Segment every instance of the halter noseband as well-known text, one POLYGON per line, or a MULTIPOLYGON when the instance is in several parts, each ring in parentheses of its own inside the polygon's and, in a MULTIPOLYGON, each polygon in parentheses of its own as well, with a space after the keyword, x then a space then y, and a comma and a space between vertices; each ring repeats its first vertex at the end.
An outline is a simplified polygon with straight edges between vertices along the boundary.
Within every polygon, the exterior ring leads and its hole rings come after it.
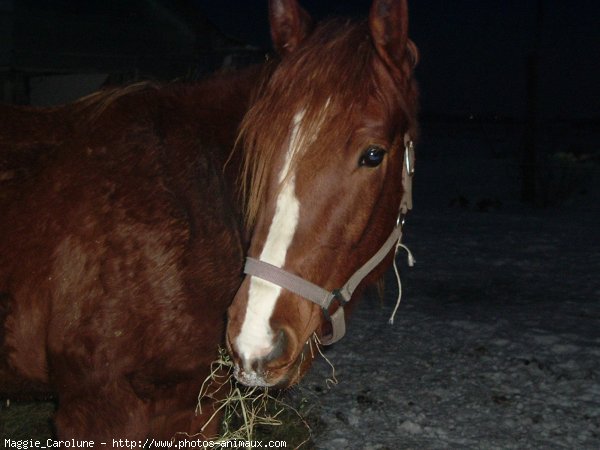
POLYGON ((412 207, 412 176, 414 172, 414 145, 407 133, 404 137, 405 150, 402 176, 403 194, 395 227, 386 241, 374 255, 354 273, 342 287, 331 292, 305 279, 266 262, 249 257, 246 258, 244 273, 265 280, 288 290, 320 306, 326 319, 332 323, 332 334, 321 339, 321 343, 328 346, 341 339, 345 333, 345 327, 344 306, 349 302, 354 291, 360 283, 374 268, 378 266, 395 246, 394 258, 401 241, 404 219, 407 213, 412 207), (338 309, 330 315, 329 309, 334 300, 338 302, 338 309))

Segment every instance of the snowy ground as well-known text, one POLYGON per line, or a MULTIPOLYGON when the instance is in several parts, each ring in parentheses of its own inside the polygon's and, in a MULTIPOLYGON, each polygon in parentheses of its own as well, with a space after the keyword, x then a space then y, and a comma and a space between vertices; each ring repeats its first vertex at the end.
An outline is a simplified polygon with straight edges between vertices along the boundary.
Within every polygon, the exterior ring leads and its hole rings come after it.
POLYGON ((471 158, 465 166, 495 166, 495 170, 480 171, 442 174, 449 160, 430 155, 418 168, 425 172, 414 188, 422 192, 406 225, 406 241, 418 261, 416 267, 408 269, 401 255, 404 298, 393 327, 387 323, 396 289, 393 276, 388 278, 385 305, 373 298, 365 298, 348 325, 348 335, 325 353, 334 366, 339 384, 328 390, 324 380, 332 371, 324 361, 317 361, 295 394, 306 405, 315 426, 313 441, 318 449, 432 449, 455 448, 508 449, 599 449, 600 445, 600 229, 599 198, 590 192, 558 207, 535 211, 505 201, 512 193, 499 193, 503 206, 483 213, 475 206, 478 198, 510 169, 503 161, 496 163, 488 157, 471 158), (453 194, 464 195, 470 203, 468 209, 450 205, 453 194))
MULTIPOLYGON (((590 240, 598 224, 580 224, 578 238, 568 238, 568 231, 546 217, 528 217, 499 214, 487 216, 471 213, 450 217, 415 213, 410 224, 410 240, 419 265, 403 273, 404 300, 394 326, 386 324, 392 304, 381 306, 376 300, 366 299, 350 322, 347 337, 326 353, 334 365, 339 384, 328 391, 323 380, 331 371, 321 360, 302 383, 301 392, 323 424, 313 441, 321 449, 404 448, 426 449, 449 448, 545 448, 600 449, 600 318, 599 311, 600 285, 594 275, 600 274, 600 246, 590 240)), ((387 284, 393 290, 393 278, 387 284)))

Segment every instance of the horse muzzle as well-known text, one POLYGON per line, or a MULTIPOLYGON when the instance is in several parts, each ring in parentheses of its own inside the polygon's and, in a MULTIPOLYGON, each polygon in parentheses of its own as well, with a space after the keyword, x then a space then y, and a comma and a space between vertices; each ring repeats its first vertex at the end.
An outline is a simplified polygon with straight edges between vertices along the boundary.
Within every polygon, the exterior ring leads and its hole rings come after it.
POLYGON ((237 381, 247 386, 273 387, 282 388, 290 386, 290 380, 299 379, 294 374, 300 366, 304 357, 302 351, 297 355, 297 346, 292 334, 284 329, 280 329, 275 335, 270 347, 265 348, 263 352, 250 355, 240 355, 228 340, 228 349, 234 363, 234 376, 237 381))

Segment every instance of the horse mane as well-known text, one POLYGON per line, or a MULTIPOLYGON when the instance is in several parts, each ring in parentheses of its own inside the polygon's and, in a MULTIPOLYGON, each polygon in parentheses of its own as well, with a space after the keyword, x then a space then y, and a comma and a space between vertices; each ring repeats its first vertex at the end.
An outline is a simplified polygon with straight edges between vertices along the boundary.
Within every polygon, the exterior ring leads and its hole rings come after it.
POLYGON ((78 110, 86 113, 82 118, 88 122, 93 123, 111 107, 121 99, 132 94, 148 91, 156 91, 162 86, 158 83, 150 81, 139 82, 123 86, 105 88, 76 100, 72 105, 78 110))
MULTIPOLYGON (((243 148, 243 162, 240 178, 241 193, 244 204, 244 213, 247 229, 251 229, 263 202, 269 174, 275 173, 274 165, 278 163, 276 156, 289 139, 290 133, 289 125, 299 110, 303 112, 302 120, 303 136, 316 136, 319 129, 329 126, 333 117, 340 119, 336 121, 337 127, 321 134, 319 145, 326 149, 331 147, 325 139, 333 143, 335 137, 344 136, 350 137, 352 133, 350 116, 359 113, 370 97, 376 96, 390 112, 402 110, 409 121, 409 128, 416 128, 416 88, 412 80, 412 70, 418 59, 417 47, 410 41, 407 48, 406 89, 397 88, 395 93, 383 92, 378 87, 378 75, 374 69, 373 60, 377 55, 366 20, 358 23, 347 20, 333 19, 318 26, 302 45, 279 63, 282 70, 270 70, 268 77, 259 88, 252 106, 242 121, 237 141, 243 148)), ((311 142, 303 142, 298 152, 292 156, 291 166, 306 155, 311 146, 311 142)))

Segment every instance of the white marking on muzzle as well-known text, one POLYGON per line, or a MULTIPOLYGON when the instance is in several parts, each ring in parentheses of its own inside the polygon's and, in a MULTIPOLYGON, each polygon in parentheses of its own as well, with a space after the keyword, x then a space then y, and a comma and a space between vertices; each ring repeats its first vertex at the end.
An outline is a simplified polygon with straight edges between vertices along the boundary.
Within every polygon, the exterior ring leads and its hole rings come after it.
MULTIPOLYGON (((279 175, 279 182, 283 184, 276 201, 275 213, 262 251, 259 259, 282 268, 285 261, 287 252, 295 234, 299 218, 300 203, 295 194, 295 174, 289 173, 292 159, 302 142, 300 133, 303 118, 305 111, 301 110, 293 117, 293 126, 290 138, 290 143, 282 169, 279 175)), ((274 334, 269 322, 282 288, 267 281, 251 276, 250 282, 247 307, 241 331, 236 340, 237 350, 245 365, 256 359, 265 357, 270 353, 273 347, 273 338, 274 334)), ((245 371, 251 371, 251 367, 245 367, 245 371)))

